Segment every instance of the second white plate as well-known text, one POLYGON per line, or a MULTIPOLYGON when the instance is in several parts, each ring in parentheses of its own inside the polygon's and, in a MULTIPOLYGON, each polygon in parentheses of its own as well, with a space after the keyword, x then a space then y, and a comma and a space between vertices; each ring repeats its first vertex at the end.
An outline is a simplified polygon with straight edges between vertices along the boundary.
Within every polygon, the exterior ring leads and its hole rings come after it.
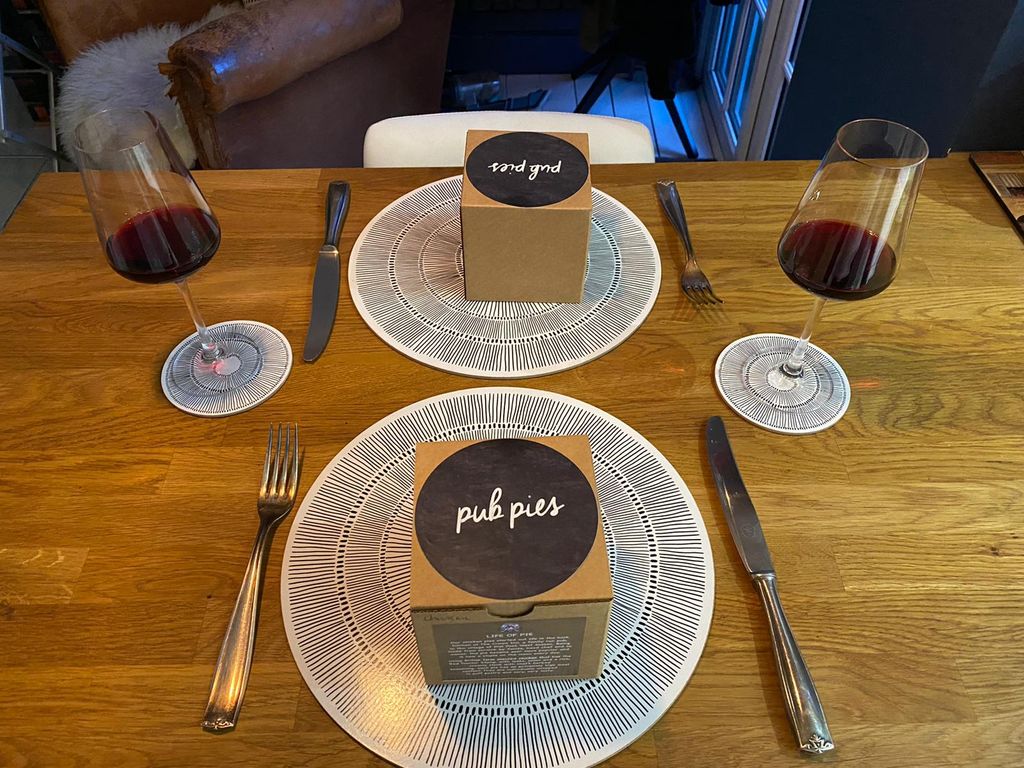
POLYGON ((456 176, 424 185, 390 204, 368 224, 355 243, 349 265, 349 286, 356 307, 371 329, 394 349, 428 366, 463 375, 493 378, 521 378, 548 374, 582 365, 615 348, 632 334, 648 316, 660 289, 661 267, 657 246, 640 220, 619 202, 595 188, 584 300, 577 304, 466 301, 464 294, 460 217, 461 177, 456 176))

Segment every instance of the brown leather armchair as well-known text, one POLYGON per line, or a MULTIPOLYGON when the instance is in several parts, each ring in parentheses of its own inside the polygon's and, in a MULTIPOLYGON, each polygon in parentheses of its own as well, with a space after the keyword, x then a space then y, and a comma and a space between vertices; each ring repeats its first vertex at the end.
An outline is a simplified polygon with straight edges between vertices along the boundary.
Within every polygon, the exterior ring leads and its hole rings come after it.
MULTIPOLYGON (((204 168, 328 167, 361 165, 363 135, 370 124, 391 116, 426 113, 438 111, 454 0, 266 0, 207 24, 171 46, 163 71, 168 75, 204 168)), ((43 0, 41 4, 57 43, 69 61, 90 44, 149 24, 199 19, 215 4, 212 0, 133 0, 43 0)))

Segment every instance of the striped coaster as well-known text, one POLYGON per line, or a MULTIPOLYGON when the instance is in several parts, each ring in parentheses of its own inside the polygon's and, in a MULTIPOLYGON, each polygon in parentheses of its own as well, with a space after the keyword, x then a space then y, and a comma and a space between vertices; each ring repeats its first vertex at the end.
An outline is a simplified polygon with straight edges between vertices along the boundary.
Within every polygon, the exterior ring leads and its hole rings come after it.
POLYGON ((694 499, 678 473, 650 442, 618 419, 584 402, 548 392, 524 388, 482 387, 444 394, 415 403, 379 421, 352 440, 321 472, 294 518, 283 560, 281 589, 283 618, 291 649, 305 681, 327 713, 353 737, 386 760, 408 768, 543 768, 591 766, 612 756, 641 736, 672 705, 692 674, 706 641, 713 607, 714 571, 707 533, 694 499), (416 442, 561 435, 585 434, 590 437, 614 592, 602 674, 596 679, 425 685, 410 618, 409 592, 414 452, 416 442))
POLYGON ((165 361, 161 375, 163 393, 174 406, 191 415, 209 417, 227 416, 254 408, 277 392, 288 377, 292 364, 292 350, 286 337, 277 329, 257 321, 226 321, 208 327, 224 349, 229 363, 226 374, 218 374, 197 365, 202 348, 198 334, 194 333, 178 344, 165 361))
POLYGON ((715 382, 721 396, 736 413, 748 421, 767 430, 783 434, 811 434, 831 427, 843 417, 850 403, 851 391, 847 376, 836 360, 818 346, 809 343, 804 361, 804 373, 796 387, 785 391, 777 389, 768 382, 769 371, 785 363, 798 339, 784 334, 765 333, 744 337, 728 345, 719 355, 715 369, 715 382))
POLYGON ((390 346, 421 363, 453 373, 490 378, 519 378, 543 375, 579 366, 617 347, 639 327, 652 308, 660 286, 661 268, 657 246, 640 220, 621 203, 595 189, 584 299, 580 304, 549 304, 510 302, 468 302, 464 296, 460 218, 461 177, 455 176, 418 188, 389 205, 368 224, 353 247, 349 268, 349 285, 355 305, 370 328, 390 346))

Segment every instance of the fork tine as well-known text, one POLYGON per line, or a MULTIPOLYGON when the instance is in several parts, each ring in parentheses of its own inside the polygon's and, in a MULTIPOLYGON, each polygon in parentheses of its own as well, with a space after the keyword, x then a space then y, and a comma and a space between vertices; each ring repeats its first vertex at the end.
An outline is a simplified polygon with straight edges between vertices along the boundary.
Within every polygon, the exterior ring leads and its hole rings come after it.
POLYGON ((268 481, 271 464, 273 435, 274 431, 272 424, 269 429, 268 440, 260 490, 260 495, 267 495, 268 491, 268 481))
POLYGON ((286 427, 286 433, 290 438, 288 445, 283 458, 283 473, 282 480, 279 492, 282 497, 286 497, 289 485, 293 480, 293 475, 292 468, 293 462, 292 455, 297 446, 297 437, 294 433, 293 428, 294 424, 288 424, 286 427))
POLYGON ((712 303, 719 304, 724 303, 714 292, 709 283, 707 287, 707 291, 712 300, 712 303))
POLYGON ((281 425, 278 425, 276 432, 276 447, 274 453, 274 460, 272 478, 268 490, 268 494, 275 494, 278 481, 278 477, 281 464, 281 442, 282 438, 281 431, 281 425))
POLYGON ((287 424, 283 424, 284 436, 284 446, 279 459, 279 463, 281 467, 281 473, 279 482, 275 490, 276 496, 283 496, 287 485, 290 466, 291 434, 291 425, 287 424))
POLYGON ((292 469, 290 479, 290 483, 287 492, 289 499, 294 500, 297 494, 298 483, 299 479, 299 425, 294 422, 294 431, 295 435, 293 447, 292 460, 292 469))

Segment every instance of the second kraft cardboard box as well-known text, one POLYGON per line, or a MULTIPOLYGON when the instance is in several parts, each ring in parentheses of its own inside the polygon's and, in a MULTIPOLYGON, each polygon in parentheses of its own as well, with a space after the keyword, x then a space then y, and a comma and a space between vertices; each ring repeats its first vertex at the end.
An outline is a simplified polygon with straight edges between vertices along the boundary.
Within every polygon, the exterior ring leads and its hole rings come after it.
POLYGON ((612 594, 610 574, 589 444, 584 436, 422 443, 416 447, 410 610, 426 683, 596 677, 601 671, 612 594))
POLYGON ((469 130, 467 136, 461 205, 461 218, 466 299, 473 301, 580 302, 583 296, 592 205, 588 136, 584 133, 509 132, 469 130))

